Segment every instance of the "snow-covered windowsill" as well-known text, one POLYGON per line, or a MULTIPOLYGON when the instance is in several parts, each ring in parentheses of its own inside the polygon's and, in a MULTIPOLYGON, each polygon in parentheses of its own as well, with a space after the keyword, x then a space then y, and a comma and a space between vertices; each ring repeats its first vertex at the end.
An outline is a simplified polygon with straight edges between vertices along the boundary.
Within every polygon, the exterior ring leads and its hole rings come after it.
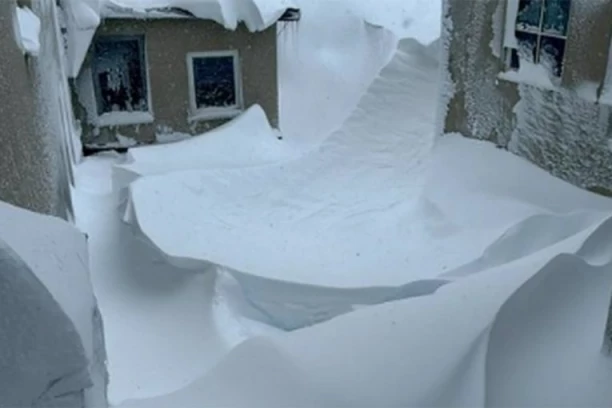
POLYGON ((188 122, 193 122, 210 120, 223 119, 230 119, 235 117, 241 114, 243 110, 239 108, 211 108, 199 110, 190 114, 188 118, 188 122))
POLYGON ((558 86, 553 83, 547 70, 544 66, 537 64, 532 64, 521 60, 521 65, 519 70, 511 70, 503 72, 498 75, 498 79, 516 83, 529 85, 548 90, 557 90, 558 86))
POLYGON ((154 116, 149 112, 108 112, 110 113, 105 113, 97 117, 94 124, 98 127, 120 126, 148 124, 154 122, 154 116))

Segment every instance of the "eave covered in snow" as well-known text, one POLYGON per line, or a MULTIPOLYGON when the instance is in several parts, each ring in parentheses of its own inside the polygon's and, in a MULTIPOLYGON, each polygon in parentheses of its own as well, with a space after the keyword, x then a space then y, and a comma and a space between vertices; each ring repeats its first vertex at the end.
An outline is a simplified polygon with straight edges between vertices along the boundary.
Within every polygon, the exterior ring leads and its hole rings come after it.
POLYGON ((241 22, 252 32, 263 31, 279 21, 298 21, 301 16, 300 11, 291 0, 125 0, 63 0, 63 6, 66 17, 68 72, 69 77, 77 77, 80 70, 94 35, 103 18, 127 19, 191 18, 196 19, 212 20, 222 25, 229 30, 235 30, 241 22))

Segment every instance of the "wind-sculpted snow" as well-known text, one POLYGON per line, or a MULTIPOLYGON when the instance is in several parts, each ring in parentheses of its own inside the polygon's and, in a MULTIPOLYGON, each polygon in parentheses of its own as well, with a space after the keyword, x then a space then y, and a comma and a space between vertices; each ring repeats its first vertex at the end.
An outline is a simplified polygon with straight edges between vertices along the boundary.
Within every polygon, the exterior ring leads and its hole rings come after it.
MULTIPOLYGON (((289 163, 258 168, 187 171, 144 177, 132 184, 125 217, 176 266, 203 271, 215 266, 230 272, 242 286, 245 295, 264 322, 289 331, 308 326, 367 305, 432 293, 454 276, 467 273, 457 266, 471 264, 494 239, 512 240, 512 231, 499 238, 510 225, 531 216, 543 218, 542 228, 551 225, 551 236, 541 236, 541 242, 519 246, 502 260, 525 256, 580 228, 590 215, 569 217, 566 225, 558 228, 553 215, 549 222, 543 212, 567 213, 574 204, 587 209, 608 209, 610 205, 557 180, 506 152, 448 135, 431 158, 437 67, 426 48, 412 40, 403 40, 394 59, 381 72, 343 127, 332 135, 315 151, 289 163), (428 162, 433 162, 428 187, 423 194, 428 162), (516 184, 518 174, 536 183, 516 184), (515 199, 505 195, 516 190, 515 199), (547 185, 545 195, 540 186, 547 185)), ((499 255, 494 245, 479 263, 484 267, 491 266, 487 257, 499 255)))
POLYGON ((209 132, 174 143, 147 146, 131 149, 127 154, 125 162, 115 165, 113 169, 113 188, 120 191, 139 177, 154 174, 161 174, 190 169, 213 168, 258 167, 291 159, 295 154, 287 145, 277 138, 281 135, 271 127, 264 111, 259 105, 253 105, 237 118, 209 132))
POLYGON ((85 237, 73 227, 61 220, 29 212, 0 202, 0 407, 99 407, 105 404, 106 379, 105 354, 102 323, 89 278, 85 237))
POLYGON ((344 126, 329 137, 319 149, 289 163, 257 168, 186 171, 142 177, 132 184, 126 220, 134 224, 176 266, 202 270, 217 264, 230 271, 243 286, 248 298, 278 327, 294 329, 324 320, 362 305, 377 303, 399 297, 430 293, 442 283, 428 281, 442 272, 445 266, 469 261, 482 250, 485 241, 478 236, 471 249, 453 250, 464 238, 456 234, 440 239, 435 247, 424 241, 415 247, 405 245, 436 233, 437 214, 434 207, 420 199, 427 161, 433 142, 435 85, 437 64, 425 47, 413 40, 403 40, 395 57, 374 82, 344 126), (405 288, 406 282, 426 280, 405 288), (411 221, 420 216, 426 221, 415 223, 411 221), (283 293, 294 293, 291 302, 283 293), (263 290, 278 286, 284 290, 263 290), (446 256, 432 256, 440 251, 446 256))
MULTIPOLYGON (((360 407, 383 406, 389 407, 426 406, 448 407, 533 406, 606 406, 612 399, 612 361, 602 351, 612 278, 612 215, 568 216, 555 218, 561 224, 567 222, 572 228, 556 230, 557 239, 551 239, 545 230, 535 228, 541 221, 534 217, 511 229, 517 240, 539 242, 533 251, 523 251, 521 256, 510 260, 500 251, 486 251, 491 265, 444 286, 431 295, 364 308, 309 328, 267 337, 251 339, 236 348, 213 370, 181 391, 160 398, 126 403, 126 408, 179 406, 189 408, 208 406, 241 407, 360 407)), ((515 240, 494 243, 513 253, 515 240)))

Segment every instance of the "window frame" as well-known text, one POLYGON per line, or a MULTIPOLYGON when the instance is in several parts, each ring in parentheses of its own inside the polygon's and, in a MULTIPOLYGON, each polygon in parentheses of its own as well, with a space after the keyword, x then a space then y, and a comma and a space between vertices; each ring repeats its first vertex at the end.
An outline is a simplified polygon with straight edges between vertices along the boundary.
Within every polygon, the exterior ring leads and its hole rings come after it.
POLYGON ((123 126, 149 124, 154 122, 154 118, 152 104, 152 92, 150 80, 147 46, 147 39, 145 34, 104 34, 96 37, 92 42, 91 55, 91 76, 93 96, 96 116, 94 123, 96 127, 102 127, 123 126), (101 90, 98 80, 95 76, 96 70, 96 59, 95 46, 97 42, 117 42, 133 40, 135 39, 139 41, 141 69, 143 77, 145 89, 147 105, 147 110, 129 111, 116 111, 99 113, 99 94, 101 90))
POLYGON ((192 52, 187 53, 186 59, 188 75, 189 101, 189 115, 188 120, 192 122, 197 121, 232 118, 243 112, 244 108, 243 90, 240 59, 238 50, 224 50, 222 51, 214 51, 192 52), (236 99, 236 105, 229 107, 216 107, 198 108, 196 98, 195 75, 193 65, 194 60, 200 58, 213 58, 216 57, 233 57, 234 79, 236 99))
POLYGON ((548 75, 558 81, 562 80, 565 69, 567 45, 570 38, 572 15, 574 0, 568 0, 569 5, 566 31, 564 35, 557 34, 544 31, 544 17, 548 0, 540 0, 542 4, 540 11, 539 22, 537 29, 519 28, 517 24, 520 0, 506 0, 506 26, 504 30, 504 63, 507 70, 516 71, 517 69, 512 66, 513 53, 519 53, 519 45, 516 36, 516 32, 536 36, 535 58, 533 64, 540 65, 542 38, 549 38, 563 41, 563 56, 559 76, 551 72, 548 75), (509 24, 508 16, 511 16, 511 25, 509 24))

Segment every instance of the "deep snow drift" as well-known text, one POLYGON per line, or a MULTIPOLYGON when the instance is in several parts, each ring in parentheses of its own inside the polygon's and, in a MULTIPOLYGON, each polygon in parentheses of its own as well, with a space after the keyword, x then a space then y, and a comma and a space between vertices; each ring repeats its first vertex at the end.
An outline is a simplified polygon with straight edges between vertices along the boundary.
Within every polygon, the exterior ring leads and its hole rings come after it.
POLYGON ((111 177, 112 166, 120 157, 109 153, 87 158, 77 169, 77 188, 74 196, 77 225, 89 235, 91 273, 94 287, 104 321, 108 360, 109 382, 108 396, 110 404, 115 405, 128 398, 148 398, 172 392, 185 386, 213 366, 238 343, 260 331, 258 326, 235 315, 223 301, 222 292, 236 292, 235 285, 228 278, 211 274, 198 276, 169 265, 150 246, 131 231, 119 218, 117 195, 112 192, 111 177))
POLYGON ((140 176, 166 173, 181 170, 204 168, 224 168, 261 166, 291 159, 297 155, 296 151, 279 139, 282 135, 276 130, 272 129, 262 108, 258 105, 254 105, 230 122, 205 134, 188 138, 171 144, 145 146, 132 149, 126 154, 125 161, 113 167, 113 188, 118 191, 126 187, 140 176))
POLYGON ((411 40, 404 40, 393 61, 382 72, 343 127, 332 135, 316 150, 290 163, 251 169, 194 170, 162 174, 138 179, 130 188, 131 219, 138 224, 147 237, 178 265, 198 267, 203 261, 266 277, 318 285, 348 287, 391 285, 405 282, 406 253, 401 253, 401 259, 395 258, 391 248, 397 235, 409 233, 398 224, 396 216, 411 212, 420 194, 424 180, 425 164, 433 143, 434 102, 436 93, 436 62, 426 54, 423 46, 411 40), (170 238, 176 233, 189 238, 179 246, 170 238), (365 273, 375 266, 386 271, 385 275, 365 273), (154 221, 159 217, 173 221, 162 225, 154 221), (201 216, 190 217, 197 207, 201 216), (377 243, 386 249, 372 248, 377 243))
MULTIPOLYGON (((318 325, 291 333, 249 340, 238 347, 211 372, 180 392, 154 400, 126 403, 125 408, 200 407, 306 407, 437 406, 441 407, 538 406, 606 406, 612 399, 612 360, 601 352, 612 283, 612 248, 608 238, 612 232, 612 216, 593 213, 573 235, 511 263, 497 258, 497 265, 441 288, 433 295, 366 308, 318 325)), ((534 231, 524 225, 517 233, 521 241, 532 239, 534 231)), ((539 230, 540 235, 550 234, 545 230, 539 230)))
POLYGON ((61 220, 41 215, 0 203, 0 308, 1 312, 0 327, 0 405, 4 407, 38 406, 45 407, 100 407, 105 405, 106 380, 105 355, 102 323, 90 282, 85 237, 73 227, 61 220))

